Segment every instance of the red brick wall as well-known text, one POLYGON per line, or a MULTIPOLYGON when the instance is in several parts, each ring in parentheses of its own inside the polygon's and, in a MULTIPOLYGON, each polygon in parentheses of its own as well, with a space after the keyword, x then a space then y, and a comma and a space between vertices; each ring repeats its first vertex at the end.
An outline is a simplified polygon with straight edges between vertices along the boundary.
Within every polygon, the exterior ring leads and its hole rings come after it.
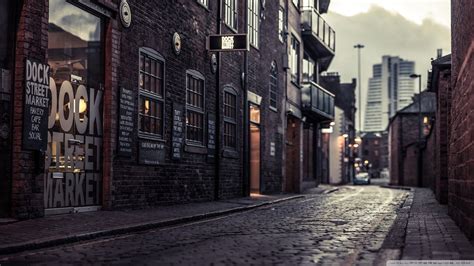
POLYGON ((403 183, 400 185, 407 186, 411 186, 416 187, 418 184, 418 148, 416 144, 412 144, 404 148, 405 152, 404 151, 403 166, 403 183))
POLYGON ((438 80, 437 103, 437 108, 435 128, 436 138, 435 145, 435 155, 434 159, 436 163, 434 164, 435 174, 434 190, 437 199, 440 203, 445 204, 448 202, 448 164, 449 156, 448 152, 449 130, 450 125, 449 122, 449 116, 451 97, 451 74, 450 69, 440 72, 438 80))
POLYGON ((36 152, 22 150, 23 99, 25 68, 24 63, 26 58, 35 59, 44 62, 46 62, 48 22, 48 0, 24 0, 19 19, 15 56, 15 73, 12 79, 14 83, 13 114, 13 149, 12 158, 13 162, 12 173, 12 183, 11 208, 12 216, 20 219, 43 216, 43 180, 44 156, 36 152))
POLYGON ((473 125, 474 121, 474 90, 473 86, 474 74, 474 2, 468 0, 452 1, 452 82, 453 86, 452 91, 452 97, 450 117, 449 156, 448 174, 449 176, 449 193, 448 197, 449 209, 449 213, 470 239, 474 238, 474 129, 473 125))

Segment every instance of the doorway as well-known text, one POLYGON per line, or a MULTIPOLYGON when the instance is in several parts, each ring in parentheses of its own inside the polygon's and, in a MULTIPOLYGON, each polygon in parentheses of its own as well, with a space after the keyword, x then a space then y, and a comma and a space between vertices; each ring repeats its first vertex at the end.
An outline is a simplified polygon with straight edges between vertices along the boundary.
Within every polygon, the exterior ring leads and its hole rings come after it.
POLYGON ((284 188, 285 192, 296 193, 300 192, 300 180, 301 160, 300 139, 299 135, 300 131, 300 123, 298 119, 294 117, 288 117, 287 121, 286 140, 286 149, 285 153, 286 157, 285 168, 285 177, 284 188))
POLYGON ((250 188, 251 193, 260 193, 260 136, 260 129, 258 125, 252 124, 250 126, 250 180, 251 190, 250 188))
POLYGON ((249 108, 250 108, 250 141, 249 145, 250 151, 250 192, 252 193, 261 194, 261 140, 260 117, 260 109, 258 106, 251 104, 249 108))

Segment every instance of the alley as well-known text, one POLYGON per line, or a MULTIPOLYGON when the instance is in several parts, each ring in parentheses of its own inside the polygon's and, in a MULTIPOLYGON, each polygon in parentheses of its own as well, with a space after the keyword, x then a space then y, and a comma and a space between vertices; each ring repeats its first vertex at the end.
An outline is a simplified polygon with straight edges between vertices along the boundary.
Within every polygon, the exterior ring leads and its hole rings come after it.
POLYGON ((146 263, 157 264, 208 264, 212 263, 233 264, 267 263, 272 264, 299 264, 322 263, 352 264, 356 262, 373 263, 396 216, 396 212, 409 193, 407 191, 382 188, 375 186, 343 186, 336 192, 329 194, 308 194, 303 198, 261 208, 250 211, 183 225, 100 239, 47 249, 27 252, 0 257, 0 264, 13 262, 30 263, 109 263, 118 262, 126 264, 146 263))

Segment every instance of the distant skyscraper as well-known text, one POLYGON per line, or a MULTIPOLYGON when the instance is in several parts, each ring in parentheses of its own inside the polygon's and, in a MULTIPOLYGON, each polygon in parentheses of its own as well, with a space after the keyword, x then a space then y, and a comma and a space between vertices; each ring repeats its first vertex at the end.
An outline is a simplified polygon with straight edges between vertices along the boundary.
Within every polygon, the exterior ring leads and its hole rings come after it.
POLYGON ((413 61, 407 61, 398 57, 382 56, 382 63, 373 65, 373 77, 369 79, 369 87, 367 97, 367 101, 364 126, 364 132, 385 131, 390 118, 399 110, 410 104, 415 91, 415 81, 409 77, 415 71, 414 67, 415 65, 413 61))

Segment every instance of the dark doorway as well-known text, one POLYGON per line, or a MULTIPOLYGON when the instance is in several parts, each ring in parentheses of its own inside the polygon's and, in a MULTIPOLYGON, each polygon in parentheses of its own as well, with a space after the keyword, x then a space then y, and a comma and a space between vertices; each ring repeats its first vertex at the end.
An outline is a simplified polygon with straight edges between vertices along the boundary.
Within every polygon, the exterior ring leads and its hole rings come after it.
POLYGON ((292 117, 288 117, 287 121, 286 140, 286 151, 285 182, 284 188, 285 192, 290 192, 295 193, 300 192, 300 164, 301 160, 300 147, 300 138, 299 134, 300 122, 297 118, 292 117))

